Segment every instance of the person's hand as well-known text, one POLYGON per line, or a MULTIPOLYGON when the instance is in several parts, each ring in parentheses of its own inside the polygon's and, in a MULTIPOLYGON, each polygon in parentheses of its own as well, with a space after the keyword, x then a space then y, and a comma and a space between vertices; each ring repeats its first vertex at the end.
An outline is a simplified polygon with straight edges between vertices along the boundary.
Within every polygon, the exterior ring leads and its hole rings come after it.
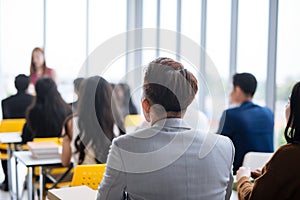
POLYGON ((251 175, 251 171, 249 167, 240 167, 238 171, 237 170, 236 178, 238 182, 240 178, 246 176, 244 177, 248 177, 248 179, 251 175))
POLYGON ((256 171, 251 171, 251 176, 254 180, 255 179, 262 175, 262 171, 259 169, 254 170, 256 171))

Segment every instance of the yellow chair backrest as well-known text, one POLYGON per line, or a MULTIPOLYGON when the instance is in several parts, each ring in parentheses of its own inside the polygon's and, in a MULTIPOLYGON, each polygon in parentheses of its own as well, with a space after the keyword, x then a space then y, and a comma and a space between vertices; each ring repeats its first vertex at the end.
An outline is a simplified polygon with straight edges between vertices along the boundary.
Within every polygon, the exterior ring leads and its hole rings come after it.
POLYGON ((22 132, 22 130, 26 120, 24 119, 5 119, 1 121, 0 128, 0 132, 22 132))
POLYGON ((78 186, 85 185, 91 188, 92 189, 97 190, 99 185, 101 182, 104 176, 106 165, 107 164, 97 164, 93 165, 77 165, 74 171, 73 180, 72 178, 71 186, 78 186))
POLYGON ((54 142, 58 144, 60 147, 62 144, 62 138, 55 137, 52 137, 48 138, 35 138, 34 137, 33 142, 54 142))
POLYGON ((124 124, 125 128, 132 127, 138 127, 143 120, 141 116, 139 115, 128 115, 125 117, 125 121, 124 124))

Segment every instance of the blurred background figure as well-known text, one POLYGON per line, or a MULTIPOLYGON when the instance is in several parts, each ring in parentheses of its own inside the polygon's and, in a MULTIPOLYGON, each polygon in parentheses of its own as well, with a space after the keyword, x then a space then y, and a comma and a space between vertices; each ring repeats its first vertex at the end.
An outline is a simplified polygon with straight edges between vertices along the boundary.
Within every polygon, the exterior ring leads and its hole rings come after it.
POLYGON ((77 78, 73 81, 74 91, 74 92, 77 96, 77 100, 70 104, 72 107, 73 113, 77 113, 78 99, 79 101, 80 93, 80 88, 81 84, 84 79, 85 78, 77 78))
POLYGON ((120 109, 123 116, 124 117, 128 116, 126 115, 138 114, 138 112, 136 106, 135 106, 131 97, 131 94, 129 85, 125 83, 120 83, 114 86, 114 93, 115 97, 120 109))
POLYGON ((47 67, 45 59, 44 50, 41 48, 37 47, 33 49, 32 53, 30 69, 30 76, 31 82, 34 86, 39 78, 48 77, 56 81, 56 75, 54 70, 48 67, 47 67))
POLYGON ((32 102, 34 98, 33 96, 27 93, 27 90, 30 82, 30 78, 23 74, 19 74, 15 79, 15 86, 17 90, 17 94, 11 96, 3 100, 2 101, 2 105, 3 119, 21 118, 25 118, 25 114, 26 110, 28 107, 32 102))
POLYGON ((27 141, 31 141, 35 138, 60 137, 61 135, 62 128, 67 116, 71 115, 72 111, 70 106, 63 100, 60 94, 57 90, 57 87, 54 81, 50 78, 42 78, 37 81, 35 87, 36 92, 36 96, 35 100, 28 110, 26 116, 26 122, 23 128, 22 139, 23 143, 26 143, 27 141))

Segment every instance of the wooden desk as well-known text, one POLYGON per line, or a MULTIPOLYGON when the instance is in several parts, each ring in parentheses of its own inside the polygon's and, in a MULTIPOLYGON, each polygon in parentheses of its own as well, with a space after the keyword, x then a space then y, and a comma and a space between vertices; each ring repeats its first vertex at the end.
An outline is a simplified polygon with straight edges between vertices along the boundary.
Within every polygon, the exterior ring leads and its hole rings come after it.
POLYGON ((13 191, 12 180, 12 168, 11 163, 12 155, 16 148, 15 149, 15 144, 18 144, 22 142, 21 133, 17 132, 6 132, 4 133, 0 133, 0 143, 5 144, 7 144, 7 153, 8 157, 7 164, 8 182, 9 194, 10 192, 11 199, 14 199, 15 196, 17 200, 18 198, 19 200, 18 187, 18 179, 17 166, 17 162, 15 162, 16 170, 15 168, 16 184, 16 193, 15 195, 13 191))
POLYGON ((32 200, 33 193, 32 192, 33 190, 32 185, 33 171, 34 167, 40 167, 40 173, 39 177, 40 187, 40 199, 43 199, 44 189, 44 182, 43 171, 43 167, 52 166, 61 166, 61 159, 59 155, 57 158, 37 159, 33 158, 31 152, 29 151, 17 151, 19 152, 14 152, 14 157, 19 161, 23 163, 29 170, 27 181, 28 197, 29 200, 32 200))
POLYGON ((71 200, 78 199, 91 200, 95 200, 97 196, 97 191, 90 188, 86 186, 77 186, 75 187, 69 187, 58 189, 53 189, 48 191, 48 199, 51 200, 71 200))

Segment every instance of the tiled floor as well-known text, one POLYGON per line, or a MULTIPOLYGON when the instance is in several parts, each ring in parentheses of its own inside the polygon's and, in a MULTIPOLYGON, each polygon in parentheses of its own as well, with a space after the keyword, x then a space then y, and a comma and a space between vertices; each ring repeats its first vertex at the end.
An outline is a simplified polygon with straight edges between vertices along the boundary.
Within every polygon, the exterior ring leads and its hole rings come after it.
MULTIPOLYGON (((25 177, 27 173, 27 168, 23 165, 20 162, 18 165, 18 173, 19 189, 20 195, 22 192, 22 200, 27 200, 27 192, 26 190, 23 192, 23 186, 25 179, 25 177)), ((0 190, 0 200, 9 200, 10 198, 9 192, 5 192, 2 190, 0 190)), ((13 159, 11 164, 12 168, 12 172, 15 172, 15 163, 13 159)), ((13 188, 14 193, 15 191, 15 173, 13 173, 13 179, 12 177, 14 187, 13 188)))
MULTIPOLYGON (((0 200, 10 200, 10 197, 9 192, 5 192, 1 190, 0 193, 0 200)), ((22 200, 28 200, 28 195, 26 190, 25 190, 22 196, 22 200)), ((39 199, 37 197, 34 199, 39 199)))

